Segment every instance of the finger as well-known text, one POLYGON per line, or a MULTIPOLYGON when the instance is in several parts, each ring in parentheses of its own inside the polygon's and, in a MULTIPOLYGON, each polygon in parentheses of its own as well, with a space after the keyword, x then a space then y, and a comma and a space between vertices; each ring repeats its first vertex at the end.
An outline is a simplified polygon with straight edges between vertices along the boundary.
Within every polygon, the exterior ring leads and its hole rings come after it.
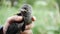
POLYGON ((6 33, 7 29, 10 24, 9 23, 5 23, 3 27, 3 30, 4 34, 6 33))
POLYGON ((23 32, 20 33, 22 34, 32 34, 32 30, 26 30, 23 32))
POLYGON ((21 16, 16 16, 18 15, 10 17, 7 19, 8 24, 9 23, 12 23, 14 21, 22 21, 23 17, 21 16))
POLYGON ((34 23, 30 23, 32 24, 26 25, 26 28, 24 29, 28 30, 33 28, 34 27, 34 23))
POLYGON ((32 21, 35 21, 36 19, 37 18, 33 16, 32 19, 32 21))
POLYGON ((12 21, 22 21, 23 17, 22 19, 22 16, 11 16, 13 17, 9 17, 6 22, 3 28, 3 30, 4 34, 7 30, 8 26, 12 23, 14 22, 12 21))

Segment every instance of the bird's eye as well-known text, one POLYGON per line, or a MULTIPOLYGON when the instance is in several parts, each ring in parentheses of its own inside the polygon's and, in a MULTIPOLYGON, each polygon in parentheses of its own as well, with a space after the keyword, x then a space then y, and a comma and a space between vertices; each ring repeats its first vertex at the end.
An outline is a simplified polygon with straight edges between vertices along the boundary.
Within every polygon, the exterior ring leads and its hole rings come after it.
POLYGON ((23 8, 26 10, 28 8, 23 8))

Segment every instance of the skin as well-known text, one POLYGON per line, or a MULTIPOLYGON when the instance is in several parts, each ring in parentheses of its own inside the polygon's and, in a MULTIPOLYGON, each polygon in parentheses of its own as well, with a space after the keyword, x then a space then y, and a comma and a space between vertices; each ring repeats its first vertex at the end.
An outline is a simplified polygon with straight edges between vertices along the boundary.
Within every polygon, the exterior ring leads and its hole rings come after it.
MULTIPOLYGON (((13 21, 22 21, 23 17, 21 16, 14 15, 16 16, 12 16, 7 19, 5 24, 3 28, 3 33, 5 34, 7 30, 7 29, 10 25, 11 23, 12 25, 13 21)), ((31 28, 35 27, 34 26, 34 23, 33 23, 36 19, 33 15, 32 19, 32 23, 28 25, 27 24, 24 32, 21 32, 21 34, 32 34, 32 32, 31 28)))

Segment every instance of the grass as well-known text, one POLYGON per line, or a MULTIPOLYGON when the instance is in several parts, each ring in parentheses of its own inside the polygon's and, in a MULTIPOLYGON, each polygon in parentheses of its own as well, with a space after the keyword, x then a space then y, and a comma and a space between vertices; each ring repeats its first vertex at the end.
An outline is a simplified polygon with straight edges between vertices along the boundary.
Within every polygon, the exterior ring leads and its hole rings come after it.
MULTIPOLYGON (((57 24, 55 24, 59 22, 56 22, 56 17, 54 17, 58 15, 56 15, 56 11, 52 9, 53 10, 49 10, 46 8, 41 8, 43 7, 40 8, 36 7, 34 8, 33 9, 33 14, 36 18, 36 21, 34 22, 35 26, 32 30, 33 30, 33 34, 54 34, 54 30, 55 31, 58 31, 58 27, 59 28, 57 24)), ((18 11, 19 10, 14 7, 10 8, 5 7, 1 7, 0 10, 0 25, 4 25, 6 21, 7 18, 17 13, 18 11)), ((56 33, 57 32, 55 32, 55 33, 56 33)))

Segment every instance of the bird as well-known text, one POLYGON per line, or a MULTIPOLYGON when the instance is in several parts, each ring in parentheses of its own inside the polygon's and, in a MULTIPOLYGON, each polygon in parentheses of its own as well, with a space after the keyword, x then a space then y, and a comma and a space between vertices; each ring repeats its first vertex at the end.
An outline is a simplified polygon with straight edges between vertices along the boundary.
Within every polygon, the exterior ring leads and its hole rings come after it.
POLYGON ((24 32, 23 31, 25 30, 25 26, 31 23, 32 23, 32 6, 28 4, 23 4, 19 11, 21 11, 15 15, 20 16, 24 17, 23 18, 23 20, 22 21, 18 23, 19 22, 15 21, 11 24, 10 25, 7 30, 6 33, 7 34, 21 34, 20 31, 24 32))

